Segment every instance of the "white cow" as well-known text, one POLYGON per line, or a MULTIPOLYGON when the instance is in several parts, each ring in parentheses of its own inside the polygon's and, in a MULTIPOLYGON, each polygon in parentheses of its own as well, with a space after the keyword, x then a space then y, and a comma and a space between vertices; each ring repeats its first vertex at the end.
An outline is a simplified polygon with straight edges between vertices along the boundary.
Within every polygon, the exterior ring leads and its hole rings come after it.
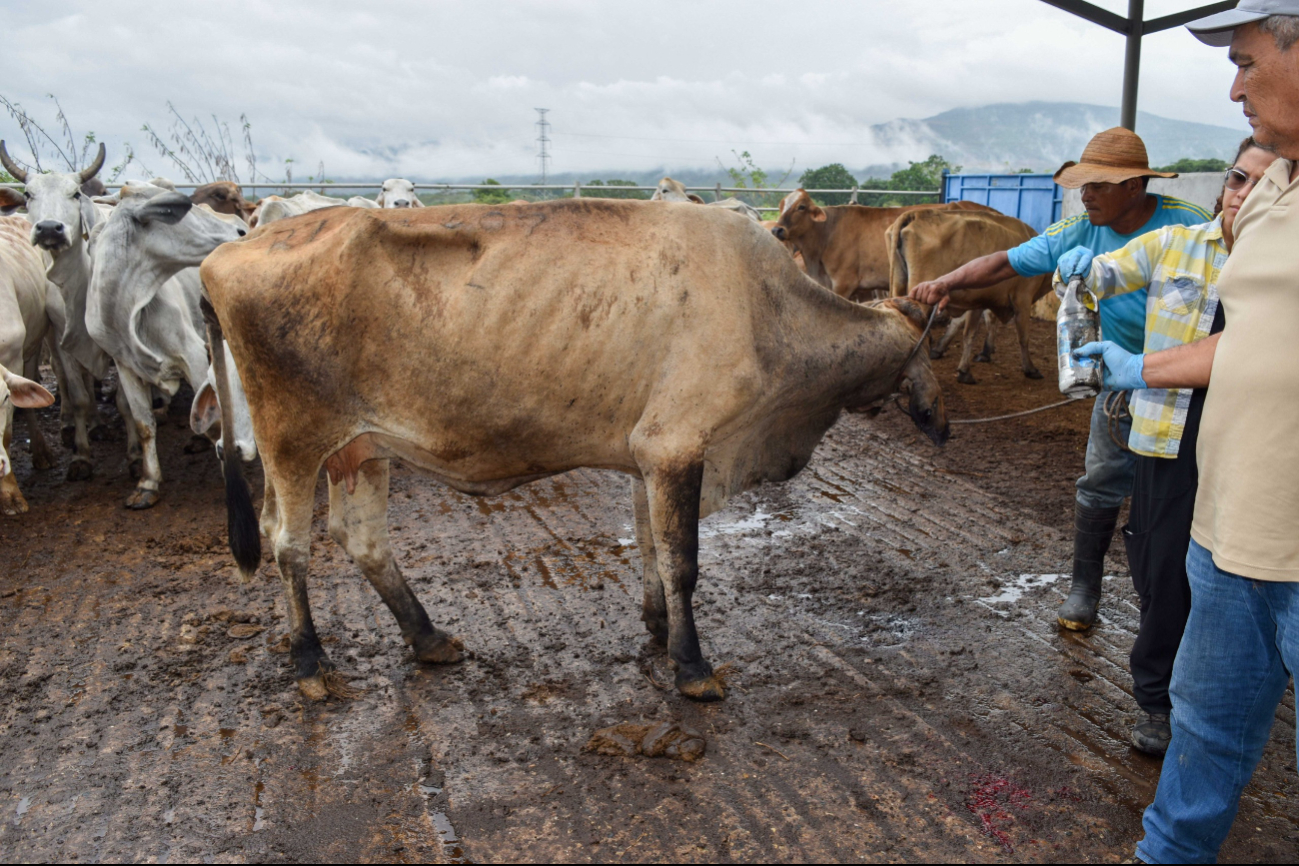
MULTIPOLYGON (((81 190, 82 185, 95 176, 105 161, 105 147, 101 144, 93 164, 78 172, 64 173, 29 174, 12 161, 0 139, 0 162, 12 176, 24 183, 31 244, 52 256, 46 276, 58 288, 64 320, 56 323, 60 353, 56 353, 56 370, 63 367, 59 384, 64 403, 62 416, 65 433, 71 432, 74 455, 67 474, 68 480, 86 480, 92 475, 89 428, 96 417, 92 378, 105 378, 110 358, 92 340, 85 328, 85 302, 92 266, 87 242, 91 230, 109 209, 97 207, 81 190)), ((132 425, 128 422, 128 452, 139 451, 132 425)), ((129 418, 129 410, 119 390, 118 408, 124 418, 129 418)))
POLYGON ((196 267, 216 246, 247 234, 247 229, 239 217, 217 214, 205 205, 195 207, 187 196, 155 187, 127 187, 110 217, 94 231, 92 277, 87 299, 86 326, 93 339, 114 359, 141 444, 143 461, 141 476, 126 505, 136 510, 150 507, 158 502, 161 477, 150 385, 169 397, 176 393, 183 378, 197 391, 208 379, 206 332, 200 309, 201 286, 196 267), (184 219, 187 231, 170 230, 184 219))
POLYGON ((651 197, 650 201, 691 202, 727 209, 745 216, 757 222, 762 223, 761 215, 759 211, 746 203, 736 198, 729 198, 713 202, 706 202, 699 195, 687 192, 685 185, 669 177, 663 177, 651 197))
POLYGON ((390 178, 383 183, 381 191, 375 199, 376 204, 381 208, 424 207, 416 194, 414 185, 411 181, 400 178, 390 178))
POLYGON ((32 379, 39 379, 40 346, 50 330, 47 306, 51 297, 58 298, 46 279, 46 262, 28 241, 30 226, 21 216, 0 217, 0 377, 4 378, 0 386, 0 514, 13 515, 27 511, 28 507, 17 484, 9 457, 15 407, 24 408, 29 430, 33 466, 41 470, 54 465, 54 458, 42 435, 33 409, 51 404, 54 398, 32 379))
POLYGON ((375 201, 361 196, 354 196, 347 199, 346 204, 349 206, 370 209, 377 209, 383 207, 375 201))
POLYGON ((321 195, 308 190, 288 198, 273 195, 262 198, 250 216, 248 226, 250 228, 327 207, 346 206, 347 202, 336 198, 321 195))

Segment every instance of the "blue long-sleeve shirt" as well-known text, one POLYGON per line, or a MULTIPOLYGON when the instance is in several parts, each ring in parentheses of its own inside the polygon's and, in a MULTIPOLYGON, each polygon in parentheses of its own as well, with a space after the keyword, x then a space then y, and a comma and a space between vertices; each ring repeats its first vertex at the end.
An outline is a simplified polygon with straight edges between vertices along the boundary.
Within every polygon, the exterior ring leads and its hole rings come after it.
MULTIPOLYGON (((1008 251, 1010 265, 1021 276, 1029 277, 1054 272, 1062 255, 1069 250, 1082 246, 1097 254, 1108 253, 1121 249, 1130 241, 1153 230, 1172 225, 1196 225, 1211 221, 1211 215, 1200 206, 1172 197, 1155 195, 1158 205, 1153 215, 1142 227, 1128 234, 1119 234, 1107 226, 1093 226, 1085 213, 1067 218, 1048 227, 1043 233, 1008 251)), ((1101 301, 1099 309, 1103 336, 1130 352, 1139 353, 1144 351, 1147 292, 1142 289, 1101 301)))

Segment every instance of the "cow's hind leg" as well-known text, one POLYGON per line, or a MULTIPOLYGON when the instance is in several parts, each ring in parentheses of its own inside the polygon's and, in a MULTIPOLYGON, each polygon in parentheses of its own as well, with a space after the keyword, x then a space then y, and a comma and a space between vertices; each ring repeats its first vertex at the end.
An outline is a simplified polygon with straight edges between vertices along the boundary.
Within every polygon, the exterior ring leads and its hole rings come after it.
POLYGON ((427 663, 454 663, 462 658, 456 639, 433 626, 424 608, 406 583, 394 559, 388 534, 387 511, 389 488, 389 460, 371 460, 362 464, 358 470, 354 492, 348 493, 342 483, 330 483, 330 534, 348 553, 374 587, 397 620, 405 642, 413 648, 419 661, 427 663))
POLYGON ((1031 379, 1042 379, 1043 375, 1037 370, 1031 359, 1029 352, 1029 330, 1031 314, 1031 304, 1022 304, 1015 310, 1015 324, 1020 347, 1022 371, 1025 377, 1031 379))
POLYGON ((643 602, 642 619, 655 641, 666 647, 669 639, 669 624, 667 604, 662 581, 658 569, 658 562, 655 550, 650 512, 645 483, 640 478, 633 478, 632 486, 634 518, 637 543, 642 562, 644 598, 643 602))
POLYGON ((982 350, 975 356, 974 361, 980 363, 992 363, 993 359, 992 357, 995 352, 994 331, 996 322, 995 318, 990 310, 985 310, 983 314, 984 321, 986 328, 986 332, 982 350))
POLYGON ((957 374, 957 379, 961 384, 972 385, 977 384, 977 381, 969 371, 974 353, 974 342, 977 335, 978 323, 981 317, 972 311, 964 316, 965 320, 962 337, 963 342, 961 358, 958 365, 957 374))
MULTIPOLYGON (((39 424, 39 418, 35 409, 23 409, 23 416, 29 432, 29 448, 31 455, 33 468, 37 470, 47 470, 56 465, 56 459, 44 436, 39 424)), ((41 381, 39 366, 40 353, 38 352, 25 361, 23 376, 37 383, 41 381)))
POLYGON ((304 471, 290 475, 267 464, 265 470, 277 492, 276 520, 270 538, 284 589, 289 620, 290 658, 299 690, 310 700, 323 701, 330 693, 346 692, 325 652, 315 629, 307 592, 307 579, 310 563, 311 526, 314 508, 316 471, 304 471))
POLYGON ((654 547, 667 610, 669 658, 676 670, 675 683, 678 690, 687 697, 703 701, 721 700, 725 695, 724 685, 702 654, 693 617, 692 598, 698 575, 698 528, 703 470, 702 460, 664 462, 647 468, 643 466, 654 547))
POLYGON ((932 334, 930 338, 931 342, 930 356, 931 360, 936 360, 942 358, 946 352, 950 344, 966 321, 965 316, 962 316, 950 321, 941 339, 934 346, 932 334))

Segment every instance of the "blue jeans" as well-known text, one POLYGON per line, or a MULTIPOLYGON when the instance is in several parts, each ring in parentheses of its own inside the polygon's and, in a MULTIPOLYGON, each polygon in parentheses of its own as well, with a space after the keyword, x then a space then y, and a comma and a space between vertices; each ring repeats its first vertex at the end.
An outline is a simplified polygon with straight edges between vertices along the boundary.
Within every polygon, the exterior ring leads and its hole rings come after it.
MULTIPOLYGON (((1090 430, 1085 456, 1085 474, 1076 481, 1076 499, 1080 505, 1090 508, 1117 508, 1132 494, 1136 455, 1119 447, 1110 435, 1108 419, 1102 406, 1109 392, 1103 392, 1096 399, 1091 417, 1090 430)), ((1132 421, 1126 415, 1116 431, 1120 440, 1127 443, 1132 421)))
POLYGON ((1143 815, 1144 838, 1137 846, 1137 856, 1146 863, 1213 863, 1236 817, 1241 792, 1250 779, 1266 745, 1278 705, 1292 673, 1299 665, 1299 584, 1251 580, 1217 569, 1208 550, 1191 540, 1186 566, 1192 595, 1191 611, 1174 666, 1170 692, 1172 703, 1172 738, 1154 799, 1143 815))

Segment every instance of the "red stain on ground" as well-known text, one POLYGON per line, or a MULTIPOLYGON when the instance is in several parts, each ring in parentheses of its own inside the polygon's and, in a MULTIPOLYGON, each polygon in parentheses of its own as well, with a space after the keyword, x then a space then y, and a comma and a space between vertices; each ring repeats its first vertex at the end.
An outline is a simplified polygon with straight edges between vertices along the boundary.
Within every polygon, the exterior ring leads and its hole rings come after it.
POLYGON ((1028 790, 1015 784, 1007 777, 995 774, 971 776, 974 787, 965 800, 965 807, 980 820, 982 831, 995 840, 1009 854, 1015 853, 1009 832, 1015 824, 1014 812, 1028 809, 1032 796, 1028 790))

